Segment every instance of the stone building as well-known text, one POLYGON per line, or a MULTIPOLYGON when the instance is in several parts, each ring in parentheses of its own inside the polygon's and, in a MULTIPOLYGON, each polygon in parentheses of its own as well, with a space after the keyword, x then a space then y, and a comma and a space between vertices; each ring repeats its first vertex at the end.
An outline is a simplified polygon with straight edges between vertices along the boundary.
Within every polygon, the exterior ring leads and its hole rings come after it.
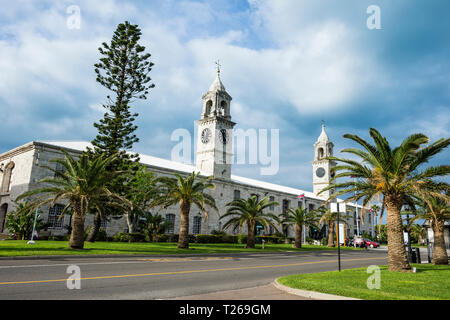
MULTIPOLYGON (((332 190, 319 197, 318 192, 328 185, 331 178, 330 168, 335 164, 325 158, 332 155, 334 146, 326 133, 324 125, 320 135, 314 146, 314 158, 312 163, 313 175, 313 192, 298 189, 233 175, 231 171, 231 159, 233 155, 233 128, 236 124, 231 121, 231 97, 227 92, 220 78, 219 69, 216 78, 206 94, 202 96, 203 106, 200 118, 196 123, 198 131, 195 166, 141 154, 139 160, 157 175, 189 174, 195 171, 207 176, 213 175, 216 188, 210 191, 216 201, 219 213, 211 211, 206 221, 200 211, 193 207, 190 216, 190 234, 208 234, 215 230, 221 230, 224 221, 219 221, 219 214, 226 212, 226 204, 236 198, 247 198, 256 194, 259 198, 266 197, 280 204, 272 209, 275 214, 280 215, 290 208, 295 209, 303 205, 310 210, 317 209, 332 190)), ((5 226, 5 218, 7 213, 14 210, 16 196, 34 187, 39 180, 54 173, 42 166, 56 166, 49 160, 63 157, 62 149, 75 156, 91 144, 85 142, 73 142, 62 141, 44 142, 34 141, 6 152, 0 155, 0 233, 7 233, 5 226)), ((347 204, 347 210, 351 218, 347 220, 345 228, 346 234, 351 237, 358 232, 365 231, 370 234, 374 234, 374 218, 372 213, 367 213, 363 224, 360 219, 361 205, 347 204)), ((62 235, 67 233, 65 226, 70 225, 70 215, 60 218, 64 203, 59 203, 52 207, 41 208, 41 218, 51 224, 50 231, 52 235, 62 235)), ((111 219, 102 223, 109 236, 128 230, 125 218, 111 219)), ((167 233, 178 233, 180 221, 177 206, 159 212, 175 224, 167 233)), ((325 228, 311 232, 304 236, 316 238, 325 234, 325 228)), ((276 231, 271 228, 268 230, 258 229, 259 233, 272 234, 276 231)), ((294 237, 293 226, 284 231, 289 236, 294 237)), ((93 214, 86 217, 86 227, 93 221, 93 214)), ((234 234, 247 232, 237 228, 228 232, 234 234)))

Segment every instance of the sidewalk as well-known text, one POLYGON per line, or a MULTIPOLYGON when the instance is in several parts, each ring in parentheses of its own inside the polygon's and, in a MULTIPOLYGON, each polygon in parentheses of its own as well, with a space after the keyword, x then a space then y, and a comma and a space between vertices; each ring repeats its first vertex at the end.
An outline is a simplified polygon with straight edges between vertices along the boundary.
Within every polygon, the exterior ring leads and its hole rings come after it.
POLYGON ((236 290, 222 291, 211 293, 204 294, 179 297, 170 300, 315 300, 306 297, 290 294, 278 289, 271 283, 267 285, 251 288, 240 289, 236 290))

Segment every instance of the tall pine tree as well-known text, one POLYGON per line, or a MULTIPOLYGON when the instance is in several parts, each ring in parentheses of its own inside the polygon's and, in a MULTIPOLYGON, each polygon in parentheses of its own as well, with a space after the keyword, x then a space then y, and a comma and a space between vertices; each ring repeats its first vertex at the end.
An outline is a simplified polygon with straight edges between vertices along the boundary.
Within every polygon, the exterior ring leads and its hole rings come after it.
MULTIPOLYGON (((107 96, 108 103, 103 105, 106 110, 103 119, 93 125, 98 129, 98 134, 92 142, 94 150, 87 150, 93 156, 100 154, 107 156, 118 154, 117 160, 111 164, 114 170, 137 171, 139 158, 138 154, 127 154, 127 150, 131 149, 139 140, 134 133, 137 128, 134 122, 138 114, 130 112, 130 103, 137 99, 147 99, 148 90, 153 88, 149 74, 154 64, 149 61, 151 55, 145 52, 145 47, 138 43, 141 36, 141 31, 137 25, 132 25, 127 21, 118 25, 110 43, 103 43, 99 50, 101 57, 99 63, 95 64, 96 81, 113 93, 107 96)), ((111 182, 111 189, 120 194, 125 195, 128 175, 122 175, 121 177, 111 182)), ((94 219, 94 225, 88 237, 88 241, 94 241, 103 218, 98 212, 94 219)))

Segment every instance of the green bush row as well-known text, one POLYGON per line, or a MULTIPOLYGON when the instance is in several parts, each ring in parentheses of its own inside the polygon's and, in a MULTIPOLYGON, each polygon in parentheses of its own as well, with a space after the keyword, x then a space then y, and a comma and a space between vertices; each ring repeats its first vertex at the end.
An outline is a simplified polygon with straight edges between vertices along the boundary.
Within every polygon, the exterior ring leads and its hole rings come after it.
MULTIPOLYGON (((189 235, 189 243, 200 243, 204 244, 222 243, 247 244, 247 234, 231 235, 224 234, 216 235, 210 235, 198 234, 196 235, 189 235)), ((122 232, 118 233, 112 237, 107 237, 105 230, 101 227, 95 241, 131 242, 150 242, 149 237, 141 233, 128 233, 122 232)), ((274 243, 272 244, 284 243, 285 239, 283 237, 275 236, 256 236, 256 242, 261 244, 263 239, 267 243, 274 243)), ((178 242, 179 236, 178 234, 162 234, 155 237, 155 242, 167 242, 174 243, 178 242)), ((70 235, 63 235, 61 236, 44 236, 39 238, 39 240, 66 241, 70 240, 70 235)), ((85 231, 85 236, 87 236, 89 229, 85 231)))

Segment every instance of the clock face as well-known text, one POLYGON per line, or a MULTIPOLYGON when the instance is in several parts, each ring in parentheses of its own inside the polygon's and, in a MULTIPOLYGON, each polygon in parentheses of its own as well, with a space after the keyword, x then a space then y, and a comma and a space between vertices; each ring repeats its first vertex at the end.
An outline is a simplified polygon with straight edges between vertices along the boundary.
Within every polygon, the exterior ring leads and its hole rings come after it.
POLYGON ((226 144, 228 141, 228 134, 226 129, 221 129, 220 131, 219 138, 222 144, 226 144))
POLYGON ((324 177, 325 173, 326 173, 324 168, 320 167, 316 170, 316 173, 317 177, 321 178, 324 177))
POLYGON ((210 141, 211 135, 211 130, 209 128, 205 128, 202 132, 201 135, 201 139, 202 143, 206 144, 207 143, 210 141))

